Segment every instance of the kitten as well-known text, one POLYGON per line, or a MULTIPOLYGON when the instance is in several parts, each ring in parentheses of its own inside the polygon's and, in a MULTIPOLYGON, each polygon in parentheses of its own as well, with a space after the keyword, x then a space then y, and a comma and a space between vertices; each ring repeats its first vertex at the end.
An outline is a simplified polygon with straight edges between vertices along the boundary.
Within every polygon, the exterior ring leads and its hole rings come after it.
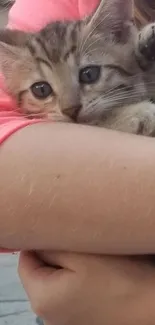
POLYGON ((136 47, 135 52, 140 65, 144 72, 144 78, 147 89, 148 93, 149 91, 149 96, 152 97, 153 101, 155 101, 155 93, 154 88, 155 76, 154 78, 155 72, 155 23, 151 23, 147 25, 139 32, 137 39, 136 47))
MULTIPOLYGON (((90 46, 93 52, 90 56, 92 61, 98 62, 102 68, 102 73, 98 82, 90 86, 86 85, 87 91, 82 97, 82 108, 78 115, 78 122, 83 123, 102 126, 113 129, 138 134, 142 134, 152 136, 154 135, 155 121, 155 105, 150 102, 150 98, 155 99, 155 93, 154 89, 155 81, 153 67, 155 67, 153 55, 151 59, 148 54, 150 50, 150 57, 154 50, 155 36, 152 32, 155 24, 149 25, 139 32, 136 28, 132 19, 133 15, 132 1, 114 0, 105 0, 100 3, 95 15, 95 21, 97 26, 96 30, 98 39, 96 43, 97 50, 90 46), (147 47, 147 53, 143 49, 147 47), (141 66, 141 72, 139 69, 141 66)), ((93 44, 93 34, 91 35, 91 40, 93 44)))
POLYGON ((146 36, 141 39, 132 19, 132 0, 101 0, 99 6, 91 16, 76 22, 57 22, 50 24, 38 33, 29 34, 22 32, 5 30, 0 32, 0 67, 5 77, 7 88, 11 95, 15 97, 22 113, 29 117, 46 117, 58 120, 102 126, 113 129, 138 134, 153 135, 155 130, 155 105, 148 100, 154 96, 154 82, 150 67, 150 60, 142 50, 141 41, 144 39, 143 48, 148 39, 144 29, 141 34, 146 36))

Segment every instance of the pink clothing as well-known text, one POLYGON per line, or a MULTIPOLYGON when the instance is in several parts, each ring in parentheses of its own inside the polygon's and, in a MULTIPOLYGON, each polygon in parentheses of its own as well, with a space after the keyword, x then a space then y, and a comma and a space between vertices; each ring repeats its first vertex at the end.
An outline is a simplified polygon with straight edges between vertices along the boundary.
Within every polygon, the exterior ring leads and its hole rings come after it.
POLYGON ((33 123, 39 122, 39 118, 38 120, 29 120, 25 118, 24 119, 20 113, 19 114, 18 108, 15 101, 8 95, 4 87, 4 83, 2 78, 0 78, 0 144, 12 134, 19 129, 25 126, 29 125, 33 123))
POLYGON ((35 0, 17 0, 10 12, 9 19, 9 28, 15 28, 20 29, 28 31, 29 30, 38 30, 45 25, 50 22, 54 20, 73 19, 77 19, 91 13, 97 5, 100 0, 35 0))

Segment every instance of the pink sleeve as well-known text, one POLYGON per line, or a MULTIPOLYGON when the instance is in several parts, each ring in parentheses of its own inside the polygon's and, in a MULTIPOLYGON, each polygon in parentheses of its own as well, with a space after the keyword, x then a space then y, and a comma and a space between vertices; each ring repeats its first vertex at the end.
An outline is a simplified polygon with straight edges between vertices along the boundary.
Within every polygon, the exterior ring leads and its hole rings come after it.
POLYGON ((16 131, 25 126, 39 122, 41 121, 37 120, 29 120, 23 117, 22 116, 18 111, 18 109, 15 102, 14 101, 11 97, 7 95, 6 91, 4 90, 2 78, 0 78, 0 144, 7 138, 16 131))
POLYGON ((10 12, 9 17, 9 22, 8 27, 11 28, 19 29, 27 31, 33 31, 38 30, 44 26, 48 23, 54 20, 69 19, 77 19, 91 13, 98 4, 99 0, 16 0, 16 1, 10 12))

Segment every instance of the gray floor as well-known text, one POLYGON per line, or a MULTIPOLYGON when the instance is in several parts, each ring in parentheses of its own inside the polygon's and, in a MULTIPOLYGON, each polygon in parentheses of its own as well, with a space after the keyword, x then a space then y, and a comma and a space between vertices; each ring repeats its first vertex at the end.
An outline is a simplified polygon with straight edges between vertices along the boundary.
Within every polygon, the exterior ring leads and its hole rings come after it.
MULTIPOLYGON (((0 325, 35 325, 35 318, 31 311, 30 312, 30 307, 23 289, 20 283, 17 273, 17 266, 18 256, 14 255, 6 254, 0 254, 0 325)), ((0 29, 6 24, 7 20, 7 11, 3 10, 0 14, 0 29)))
POLYGON ((2 254, 0 256, 0 325, 35 325, 35 318, 30 309, 30 306, 21 284, 20 283, 17 273, 17 269, 18 255, 2 254))

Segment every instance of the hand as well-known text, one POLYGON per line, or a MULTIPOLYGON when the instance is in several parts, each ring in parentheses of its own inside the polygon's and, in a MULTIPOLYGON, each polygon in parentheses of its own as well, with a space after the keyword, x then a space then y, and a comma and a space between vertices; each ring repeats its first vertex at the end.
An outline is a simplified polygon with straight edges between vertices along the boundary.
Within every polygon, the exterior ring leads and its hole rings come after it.
POLYGON ((145 324, 154 325, 155 313, 154 303, 155 297, 155 268, 149 264, 142 261, 130 260, 126 258, 102 257, 60 253, 42 254, 42 258, 54 265, 59 265, 63 269, 57 269, 54 267, 47 267, 34 253, 21 253, 19 264, 19 272, 22 282, 30 300, 34 312, 44 319, 46 325, 95 325, 117 325, 130 325, 145 324))

